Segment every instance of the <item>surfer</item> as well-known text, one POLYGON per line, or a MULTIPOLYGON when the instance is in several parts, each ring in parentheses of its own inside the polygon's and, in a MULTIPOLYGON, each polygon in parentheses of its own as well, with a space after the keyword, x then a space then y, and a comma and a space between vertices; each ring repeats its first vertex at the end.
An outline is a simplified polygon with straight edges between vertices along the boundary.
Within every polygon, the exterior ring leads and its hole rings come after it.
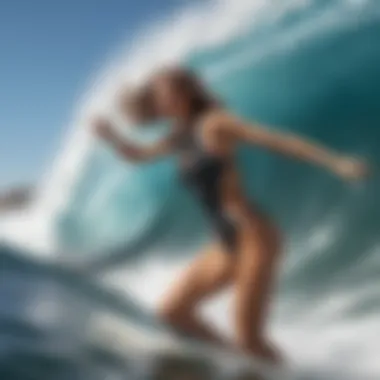
POLYGON ((239 143, 245 143, 254 147, 260 147, 322 167, 347 180, 358 180, 366 174, 366 165, 359 160, 341 155, 297 136, 248 123, 229 112, 212 96, 199 78, 193 73, 185 69, 176 67, 163 70, 153 75, 147 83, 131 94, 120 98, 121 109, 136 123, 141 126, 160 120, 172 120, 171 132, 160 141, 148 146, 141 146, 118 135, 110 121, 102 117, 94 119, 94 127, 97 134, 111 145, 125 159, 137 162, 156 160, 170 154, 178 158, 180 177, 200 201, 216 237, 179 277, 163 300, 158 311, 160 317, 176 328, 188 334, 223 346, 234 347, 243 352, 276 362, 280 360, 280 353, 267 336, 266 327, 268 316, 268 305, 275 281, 283 240, 281 234, 274 224, 255 202, 249 200, 242 187, 234 154, 239 143), (198 305, 210 297, 228 286, 234 286, 234 319, 236 340, 230 343, 198 316, 198 305))

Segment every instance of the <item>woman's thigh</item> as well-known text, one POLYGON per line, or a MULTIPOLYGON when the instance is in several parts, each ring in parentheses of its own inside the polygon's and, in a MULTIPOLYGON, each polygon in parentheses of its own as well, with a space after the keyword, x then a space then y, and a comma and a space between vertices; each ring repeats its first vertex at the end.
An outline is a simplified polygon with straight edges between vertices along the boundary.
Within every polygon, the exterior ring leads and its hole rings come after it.
POLYGON ((247 226, 240 231, 239 238, 239 252, 237 256, 235 290, 237 305, 237 316, 243 329, 247 326, 254 328, 258 328, 263 326, 271 293, 274 285, 281 252, 281 244, 279 235, 277 231, 269 225, 255 222, 247 226))
POLYGON ((207 247, 178 277, 171 286, 161 305, 161 311, 166 314, 172 312, 188 311, 194 308, 199 302, 203 301, 209 296, 214 294, 230 284, 233 279, 236 263, 236 258, 224 250, 221 244, 216 243, 207 247))

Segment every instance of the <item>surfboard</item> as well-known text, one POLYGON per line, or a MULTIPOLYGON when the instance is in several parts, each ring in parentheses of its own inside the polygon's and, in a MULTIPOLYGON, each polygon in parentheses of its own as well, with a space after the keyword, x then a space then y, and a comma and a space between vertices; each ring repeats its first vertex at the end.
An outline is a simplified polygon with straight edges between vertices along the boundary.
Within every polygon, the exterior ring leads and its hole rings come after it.
POLYGON ((295 380, 296 376, 290 369, 278 368, 261 362, 251 357, 217 347, 191 338, 187 338, 165 331, 151 330, 134 324, 130 324, 124 320, 117 320, 113 317, 105 316, 98 318, 94 325, 93 334, 91 335, 92 343, 105 346, 119 356, 124 357, 126 361, 133 362, 155 379, 160 380, 204 380, 220 378, 242 380, 295 380))

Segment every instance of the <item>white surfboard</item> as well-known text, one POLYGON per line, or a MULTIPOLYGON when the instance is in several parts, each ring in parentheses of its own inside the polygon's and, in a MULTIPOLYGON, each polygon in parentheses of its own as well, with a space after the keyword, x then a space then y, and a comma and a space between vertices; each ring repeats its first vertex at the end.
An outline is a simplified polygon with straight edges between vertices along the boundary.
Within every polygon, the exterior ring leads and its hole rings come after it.
POLYGON ((261 362, 253 358, 190 339, 180 337, 167 331, 160 331, 156 329, 149 330, 144 326, 130 323, 124 319, 119 319, 109 315, 103 315, 96 318, 91 324, 93 326, 89 332, 89 336, 93 344, 105 346, 119 356, 124 357, 126 361, 133 361, 142 365, 145 369, 154 373, 154 378, 166 380, 178 380, 185 374, 187 379, 202 380, 218 378, 234 379, 279 380, 293 380, 297 377, 288 369, 278 368, 261 362))

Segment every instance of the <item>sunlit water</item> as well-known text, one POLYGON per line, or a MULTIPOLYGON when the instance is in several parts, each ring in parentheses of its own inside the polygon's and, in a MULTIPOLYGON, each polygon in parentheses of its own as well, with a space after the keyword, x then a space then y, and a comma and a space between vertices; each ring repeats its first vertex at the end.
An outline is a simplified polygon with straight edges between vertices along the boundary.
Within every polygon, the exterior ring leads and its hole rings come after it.
MULTIPOLYGON (((228 1, 185 10, 176 18, 148 28, 145 35, 137 39, 132 51, 124 52, 100 74, 79 105, 72 131, 43 184, 38 198, 29 211, 1 221, 1 233, 5 240, 27 256, 27 261, 18 260, 15 251, 3 247, 1 321, 0 361, 7 363, 8 378, 17 378, 15 373, 32 378, 105 378, 106 371, 131 375, 126 362, 103 352, 113 346, 125 347, 125 342, 149 346, 130 324, 132 320, 144 331, 160 331, 150 313, 177 273, 209 237, 208 227, 198 207, 177 181, 174 163, 170 160, 149 166, 138 167, 122 162, 88 133, 87 118, 95 108, 108 109, 113 102, 112 95, 121 83, 139 80, 161 62, 180 61, 196 68, 234 111, 247 118, 309 136, 337 149, 362 155, 376 164, 380 139, 380 44, 380 4, 376 1, 320 1, 272 1, 228 1), (45 263, 59 259, 75 269, 91 268, 91 277, 52 269, 45 263), (49 374, 45 370, 52 365, 50 359, 62 370, 49 374), (21 369, 8 355, 26 363, 21 369)), ((380 273, 380 221, 379 180, 376 174, 367 183, 351 185, 340 181, 322 170, 261 152, 244 149, 238 154, 248 193, 261 204, 286 233, 287 241, 278 289, 273 304, 272 335, 284 348, 293 362, 316 378, 375 379, 379 377, 380 295, 377 284, 380 273)), ((230 293, 222 295, 205 307, 204 314, 230 335, 229 303, 230 293)), ((144 141, 156 139, 161 131, 135 135, 144 141)))

